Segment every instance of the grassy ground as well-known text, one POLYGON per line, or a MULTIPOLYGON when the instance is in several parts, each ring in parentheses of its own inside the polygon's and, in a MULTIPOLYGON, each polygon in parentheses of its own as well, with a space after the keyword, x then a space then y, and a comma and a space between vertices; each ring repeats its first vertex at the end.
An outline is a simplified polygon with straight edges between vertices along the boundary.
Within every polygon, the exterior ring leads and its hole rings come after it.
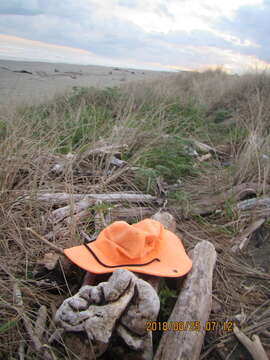
MULTIPOLYGON (((235 316, 242 314, 241 323, 247 334, 257 333, 268 351, 270 347, 269 334, 270 321, 269 310, 269 265, 270 247, 265 240, 270 225, 267 221, 255 234, 254 242, 244 251, 236 255, 231 250, 233 240, 256 218, 256 214, 244 215, 234 209, 237 201, 233 196, 227 198, 205 217, 194 211, 205 198, 210 206, 213 197, 235 186, 249 182, 258 184, 261 194, 266 195, 269 187, 270 151, 269 147, 270 79, 266 74, 248 74, 240 77, 227 75, 219 71, 203 73, 180 73, 159 81, 132 83, 119 88, 109 88, 105 90, 87 89, 76 89, 72 95, 60 98, 49 104, 28 108, 22 108, 0 115, 0 153, 1 161, 0 184, 0 349, 1 359, 16 359, 20 344, 30 344, 23 325, 23 314, 14 307, 14 282, 20 285, 24 303, 24 310, 30 320, 34 323, 39 306, 47 305, 51 319, 56 308, 71 291, 76 291, 71 280, 63 279, 64 285, 49 289, 40 288, 36 262, 49 250, 25 230, 28 226, 44 236, 49 228, 48 216, 55 207, 33 199, 37 191, 79 193, 101 193, 119 191, 138 191, 162 197, 168 209, 176 207, 177 227, 188 250, 203 238, 215 244, 218 256, 214 278, 213 293, 214 303, 210 320, 236 321, 235 316), (79 163, 77 168, 66 167, 60 174, 51 171, 54 162, 70 153, 82 155, 89 149, 105 144, 124 145, 119 156, 134 168, 131 173, 127 168, 111 169, 103 158, 93 154, 79 163), (194 139, 215 148, 208 160, 200 161, 203 152, 195 148, 194 139), (22 197, 26 192, 32 195, 33 201, 27 201, 22 197), (79 171, 79 167, 87 170, 87 176, 79 171)), ((230 333, 220 330, 206 335, 202 358, 209 359, 229 359, 249 358, 230 333)), ((57 245, 64 248, 80 242, 78 230, 80 226, 91 233, 93 220, 90 212, 96 209, 89 209, 89 218, 78 225, 74 220, 68 227, 66 234, 57 239, 57 245)), ((168 284, 164 284, 160 296, 162 305, 160 319, 166 319, 176 298, 176 291, 168 284)), ((37 358, 30 350, 25 358, 37 358)), ((64 358, 60 351, 55 349, 58 358, 64 358)), ((155 334, 155 344, 160 334, 155 334)), ((106 211, 106 203, 101 210, 106 211)))

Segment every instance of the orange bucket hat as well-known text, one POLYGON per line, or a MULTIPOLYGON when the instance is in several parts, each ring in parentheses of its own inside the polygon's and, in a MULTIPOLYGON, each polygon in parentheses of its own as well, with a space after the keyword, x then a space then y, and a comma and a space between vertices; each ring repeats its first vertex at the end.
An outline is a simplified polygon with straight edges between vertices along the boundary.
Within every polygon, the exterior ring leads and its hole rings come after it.
POLYGON ((145 219, 135 224, 130 225, 124 221, 116 221, 101 231, 96 240, 88 243, 70 248, 64 250, 65 255, 74 263, 81 268, 89 272, 97 274, 110 273, 117 269, 125 269, 136 272, 163 277, 179 277, 184 275, 189 272, 192 266, 192 261, 187 255, 181 241, 175 234, 170 231, 165 229, 163 225, 157 221, 150 219, 145 219))

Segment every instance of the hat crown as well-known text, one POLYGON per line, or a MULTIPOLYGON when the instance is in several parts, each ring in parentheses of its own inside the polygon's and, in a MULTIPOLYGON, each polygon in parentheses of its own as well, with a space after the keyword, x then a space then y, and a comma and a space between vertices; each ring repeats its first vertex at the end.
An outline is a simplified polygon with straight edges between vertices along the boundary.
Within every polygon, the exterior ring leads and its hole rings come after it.
POLYGON ((131 261, 144 262, 149 260, 157 255, 160 247, 160 242, 162 241, 164 228, 163 225, 156 221, 151 219, 146 219, 136 224, 130 225, 123 221, 116 221, 101 232, 95 243, 95 247, 99 249, 106 257, 109 260, 113 263, 123 263, 131 261))

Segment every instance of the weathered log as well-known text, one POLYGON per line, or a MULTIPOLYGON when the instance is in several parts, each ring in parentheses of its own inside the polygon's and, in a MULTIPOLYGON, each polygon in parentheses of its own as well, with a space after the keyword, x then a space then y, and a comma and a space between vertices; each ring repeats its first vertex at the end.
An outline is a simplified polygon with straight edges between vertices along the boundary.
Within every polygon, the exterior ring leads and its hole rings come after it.
POLYGON ((259 336, 255 335, 252 336, 252 340, 251 340, 241 331, 239 329, 236 325, 233 330, 235 335, 238 339, 246 348, 252 356, 254 360, 268 360, 268 357, 261 343, 259 336))
POLYGON ((242 250, 248 245, 249 240, 252 233, 262 226, 266 219, 262 218, 251 223, 243 232, 237 239, 233 240, 233 244, 232 251, 235 252, 242 250))
POLYGON ((270 198, 251 198, 253 199, 249 199, 239 202, 236 206, 237 209, 243 211, 259 209, 266 209, 270 210, 270 198))
POLYGON ((91 200, 86 199, 84 200, 79 201, 72 205, 68 205, 57 209, 53 211, 52 212, 49 218, 49 221, 55 224, 59 222, 65 218, 69 216, 73 215, 82 211, 86 209, 90 206, 91 202, 91 200))
POLYGON ((187 275, 177 301, 169 319, 169 324, 182 322, 188 327, 187 331, 170 331, 164 332, 160 342, 154 360, 182 360, 186 359, 191 360, 195 360, 199 359, 205 333, 204 326, 209 317, 212 301, 212 277, 216 259, 216 252, 214 246, 207 241, 202 241, 196 245, 190 255, 193 261, 193 267, 191 272, 187 275), (197 331, 189 331, 193 325, 197 322, 197 331))
POLYGON ((129 346, 134 350, 139 351, 143 359, 147 360, 152 358, 152 344, 149 343, 149 338, 145 325, 147 319, 155 320, 159 311, 159 300, 158 296, 152 287, 146 282, 138 278, 132 273, 127 270, 116 270, 111 276, 107 282, 100 283, 96 286, 90 286, 86 285, 81 288, 77 294, 70 298, 66 299, 57 311, 55 317, 56 324, 66 331, 78 332, 79 331, 85 331, 89 339, 95 344, 97 353, 96 356, 100 356, 108 346, 111 337, 114 330, 117 330, 118 326, 126 328, 124 332, 121 328, 118 333, 129 346))
POLYGON ((61 204, 68 203, 71 201, 77 202, 83 200, 89 201, 87 206, 91 206, 95 204, 97 200, 101 200, 101 201, 114 203, 123 201, 139 203, 148 203, 154 202, 158 199, 151 195, 146 194, 130 193, 119 193, 97 194, 80 194, 58 193, 52 193, 40 192, 36 194, 31 196, 26 194, 24 198, 26 200, 34 199, 40 201, 48 202, 52 205, 53 204, 61 204))

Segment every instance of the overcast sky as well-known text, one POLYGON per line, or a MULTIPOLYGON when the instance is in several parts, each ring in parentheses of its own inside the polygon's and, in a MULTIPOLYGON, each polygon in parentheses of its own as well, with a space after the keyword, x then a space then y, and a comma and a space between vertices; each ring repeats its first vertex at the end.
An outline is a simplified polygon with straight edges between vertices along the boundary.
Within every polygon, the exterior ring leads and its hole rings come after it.
POLYGON ((230 72, 242 72, 252 67, 266 69, 270 64, 270 0, 107 0, 0 0, 0 58, 5 59, 61 62, 85 64, 94 64, 132 67, 161 70, 200 70, 221 65, 230 72))

